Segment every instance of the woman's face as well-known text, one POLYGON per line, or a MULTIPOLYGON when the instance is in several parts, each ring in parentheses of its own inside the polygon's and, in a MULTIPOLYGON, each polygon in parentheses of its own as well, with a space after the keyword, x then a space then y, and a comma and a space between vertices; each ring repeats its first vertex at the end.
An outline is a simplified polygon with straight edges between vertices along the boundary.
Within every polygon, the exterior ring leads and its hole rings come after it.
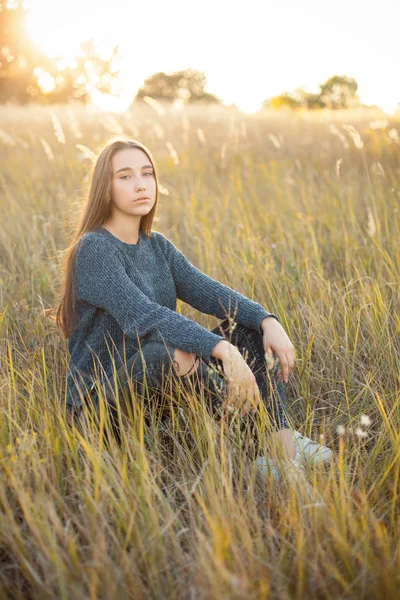
POLYGON ((153 168, 149 159, 145 153, 141 150, 136 148, 129 148, 117 151, 112 158, 112 175, 111 202, 113 211, 117 211, 132 216, 142 216, 148 214, 154 206, 156 198, 156 182, 153 168), (137 199, 144 196, 148 197, 148 201, 137 201, 137 199))

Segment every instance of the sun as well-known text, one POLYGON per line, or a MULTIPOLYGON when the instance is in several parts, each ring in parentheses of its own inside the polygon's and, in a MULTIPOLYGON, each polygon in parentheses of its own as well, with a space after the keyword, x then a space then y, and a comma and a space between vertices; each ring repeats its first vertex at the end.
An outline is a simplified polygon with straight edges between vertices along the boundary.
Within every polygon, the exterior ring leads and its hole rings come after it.
MULTIPOLYGON (((100 58, 108 59, 116 42, 111 38, 107 20, 101 6, 97 8, 94 0, 70 0, 65 3, 60 3, 53 0, 26 0, 27 13, 25 23, 25 31, 34 44, 53 61, 53 67, 61 71, 67 68, 76 66, 76 59, 80 53, 82 43, 89 40, 93 40, 100 58)), ((115 95, 101 93, 94 91, 91 95, 91 103, 107 111, 123 112, 128 107, 132 100, 133 94, 128 99, 123 90, 115 95)), ((42 90, 46 93, 51 92, 55 86, 55 80, 50 74, 40 68, 35 68, 35 75, 42 90)))
POLYGON ((55 2, 51 3, 44 0, 31 0, 27 6, 27 14, 25 22, 25 31, 38 48, 39 48, 51 58, 58 56, 66 60, 71 60, 76 53, 79 47, 76 36, 67 35, 67 26, 64 30, 64 34, 59 24, 59 19, 55 19, 54 10, 54 6, 55 2))
POLYGON ((104 10, 104 5, 97 6, 94 0, 68 0, 68 2, 59 2, 55 0, 25 0, 27 12, 25 27, 26 32, 35 44, 51 58, 59 57, 66 61, 71 61, 79 52, 81 43, 94 38, 99 44, 110 36, 110 28, 104 10))

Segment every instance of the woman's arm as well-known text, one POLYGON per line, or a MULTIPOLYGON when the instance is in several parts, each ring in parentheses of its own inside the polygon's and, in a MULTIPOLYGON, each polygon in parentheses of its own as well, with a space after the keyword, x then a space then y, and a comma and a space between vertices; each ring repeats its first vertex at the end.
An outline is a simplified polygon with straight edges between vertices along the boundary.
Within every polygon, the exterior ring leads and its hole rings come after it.
POLYGON ((160 232, 153 232, 162 245, 164 254, 169 264, 174 280, 178 298, 202 312, 216 316, 222 319, 227 318, 228 313, 237 322, 262 332, 261 323, 264 319, 271 316, 280 321, 276 315, 265 310, 263 306, 207 275, 194 266, 177 247, 160 232))
POLYGON ((123 265, 113 245, 102 237, 86 234, 80 242, 76 252, 74 264, 76 298, 103 309, 113 316, 126 335, 139 339, 153 331, 168 343, 187 352, 193 352, 209 360, 212 349, 223 337, 213 333, 199 324, 169 308, 152 301, 138 288, 128 276, 123 265))

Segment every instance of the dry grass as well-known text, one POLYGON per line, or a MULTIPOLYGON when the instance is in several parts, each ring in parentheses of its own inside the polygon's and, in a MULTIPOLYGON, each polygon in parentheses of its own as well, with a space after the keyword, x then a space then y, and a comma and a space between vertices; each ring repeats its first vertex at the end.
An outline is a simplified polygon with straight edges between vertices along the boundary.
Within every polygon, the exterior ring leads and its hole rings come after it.
MULTIPOLYGON (((165 113, 147 105, 121 116, 105 116, 88 108, 3 107, 0 111, 0 273, 1 283, 0 310, 0 598, 180 598, 279 599, 395 598, 400 584, 399 513, 400 336, 399 121, 368 112, 244 116, 232 110, 194 109, 165 113), (221 433, 195 398, 182 400, 171 430, 160 437, 155 425, 147 442, 139 408, 131 431, 126 429, 121 450, 114 442, 109 448, 88 422, 84 432, 67 426, 62 408, 68 347, 42 312, 53 304, 61 253, 69 240, 81 194, 81 184, 97 146, 109 135, 121 132, 134 135, 150 147, 157 162, 162 189, 155 229, 164 232, 202 270, 277 313, 297 350, 297 365, 286 388, 294 427, 334 448, 337 456, 329 466, 308 469, 309 482, 322 501, 307 502, 296 487, 272 485, 255 477, 254 467, 245 461, 234 431, 221 433)), ((211 329, 219 321, 178 302, 178 310, 211 329)))

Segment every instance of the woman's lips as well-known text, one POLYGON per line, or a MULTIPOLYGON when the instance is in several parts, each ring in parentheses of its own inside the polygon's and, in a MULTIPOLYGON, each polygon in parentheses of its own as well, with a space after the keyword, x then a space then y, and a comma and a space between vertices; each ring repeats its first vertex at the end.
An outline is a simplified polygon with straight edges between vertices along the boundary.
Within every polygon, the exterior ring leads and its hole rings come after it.
POLYGON ((135 202, 140 202, 149 201, 149 198, 145 197, 147 198, 140 198, 134 201, 135 202))

